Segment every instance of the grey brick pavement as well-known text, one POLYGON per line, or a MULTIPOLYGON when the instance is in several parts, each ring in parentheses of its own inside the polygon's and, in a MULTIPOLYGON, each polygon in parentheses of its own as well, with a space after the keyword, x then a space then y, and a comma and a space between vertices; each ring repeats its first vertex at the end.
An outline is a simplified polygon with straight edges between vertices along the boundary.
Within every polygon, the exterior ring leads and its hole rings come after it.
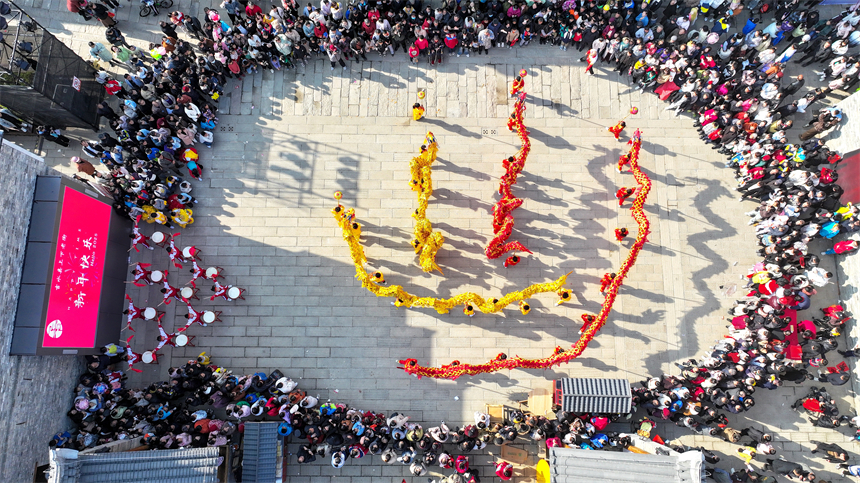
MULTIPOLYGON (((374 410, 407 412, 415 421, 461 423, 486 404, 521 400, 531 388, 547 386, 549 379, 571 375, 628 377, 632 382, 673 368, 672 362, 699 354, 726 332, 725 310, 738 295, 747 267, 754 262, 754 239, 742 213, 754 206, 737 202, 730 172, 721 168, 723 160, 700 143, 689 119, 671 117, 653 96, 632 90, 601 68, 598 76, 584 76, 572 53, 534 46, 523 50, 493 52, 484 59, 453 58, 438 68, 393 61, 352 64, 346 74, 317 59, 303 72, 265 73, 230 86, 213 149, 202 152, 205 181, 196 184, 197 222, 182 233, 181 244, 202 247, 206 264, 225 266, 227 281, 249 289, 245 303, 202 302, 197 305, 224 311, 223 324, 193 330, 198 348, 173 349, 159 366, 149 366, 137 381, 161 379, 168 364, 179 364, 205 349, 219 363, 238 371, 281 368, 312 394, 374 410), (627 124, 644 130, 642 165, 656 182, 646 208, 654 230, 624 288, 611 321, 578 362, 548 371, 515 371, 452 381, 417 380, 396 369, 396 359, 413 356, 423 363, 486 360, 501 351, 535 358, 577 340, 578 314, 599 307, 599 276, 619 264, 624 252, 613 240, 612 229, 633 224, 626 210, 616 208, 614 190, 633 181, 612 168, 625 147, 604 131, 635 105, 641 110, 627 124), (373 296, 356 284, 346 248, 329 213, 334 190, 343 190, 345 203, 356 207, 371 267, 384 270, 390 283, 402 284, 420 294, 445 296, 470 289, 487 296, 551 279, 573 269, 568 286, 576 292, 575 304, 555 308, 552 295, 535 297, 529 317, 512 308, 501 315, 440 315, 422 310, 400 310, 373 296), (516 213, 516 237, 536 253, 509 271, 483 257, 483 246, 492 237, 490 213, 501 169, 500 160, 516 151, 515 137, 503 128, 511 103, 503 94, 515 71, 528 67, 526 123, 532 132, 533 149, 515 192, 526 201, 516 213), (417 266, 410 246, 414 197, 408 186, 408 163, 429 128, 438 137, 442 151, 434 168, 435 190, 428 213, 447 240, 438 260, 446 275, 424 274, 417 266), (419 88, 427 89, 428 119, 415 123, 407 114, 419 88)), ((811 439, 847 442, 845 434, 813 428, 784 406, 806 389, 787 388, 758 395, 755 410, 737 419, 737 425, 764 424, 776 432, 786 459, 805 461, 818 471, 824 467, 800 454, 811 439)), ((367 458, 336 471, 326 464, 291 468, 298 481, 379 481, 379 475, 400 478, 407 472, 367 458)), ((76 34, 73 44, 101 31, 67 22, 63 12, 51 21, 76 34)), ((735 449, 710 438, 677 434, 681 441, 703 445, 728 454, 735 449)), ((161 295, 154 288, 131 291, 139 306, 157 303, 161 295)), ((133 345, 137 351, 154 344, 155 327, 139 329, 133 345)), ((68 152, 48 152, 49 163, 69 173, 68 152)), ((167 267, 166 255, 147 251, 133 259, 167 267)), ((166 321, 168 329, 185 322, 171 304, 166 321)), ((659 433, 675 439, 675 429, 660 425, 659 433)), ((154 19, 145 19, 140 30, 151 33, 154 19)), ((175 272, 170 281, 180 286, 187 277, 175 272)), ((846 390, 837 390, 843 409, 847 409, 846 390)), ((726 457, 724 467, 738 467, 740 460, 726 457)), ((830 302, 826 289, 817 301, 830 302)))

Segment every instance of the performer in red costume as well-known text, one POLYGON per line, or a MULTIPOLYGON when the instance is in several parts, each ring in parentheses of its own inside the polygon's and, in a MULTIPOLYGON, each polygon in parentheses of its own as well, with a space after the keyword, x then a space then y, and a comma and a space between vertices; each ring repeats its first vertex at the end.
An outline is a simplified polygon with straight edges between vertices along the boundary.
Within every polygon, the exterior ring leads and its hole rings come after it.
POLYGON ((196 322, 200 324, 201 326, 205 326, 202 321, 203 312, 199 312, 193 309, 193 307, 189 304, 187 304, 188 314, 183 316, 188 319, 184 327, 181 328, 176 331, 177 333, 182 332, 188 329, 192 324, 196 322))
POLYGON ((616 140, 619 140, 620 134, 624 129, 626 127, 626 123, 623 121, 619 121, 617 124, 611 127, 607 128, 609 132, 613 134, 616 140))
POLYGON ((510 132, 517 133, 518 131, 517 125, 516 127, 517 122, 516 118, 514 114, 512 114, 509 118, 507 122, 507 128, 508 128, 510 132))
POLYGON ((149 238, 141 233, 139 229, 139 222, 143 216, 139 214, 135 221, 133 228, 132 238, 133 240, 133 247, 137 253, 139 252, 138 245, 142 245, 151 250, 155 249, 147 243, 149 238))
POLYGON ((629 233, 627 229, 625 228, 616 228, 614 231, 616 240, 620 242, 624 240, 629 233))
POLYGON ((622 206, 624 201, 628 198, 634 194, 635 190, 634 188, 630 188, 622 187, 616 192, 616 196, 619 200, 619 206, 622 206))
POLYGON ((157 352, 162 349, 164 345, 169 345, 175 347, 173 340, 176 334, 176 333, 167 334, 163 327, 159 321, 158 326, 159 332, 160 334, 157 339, 160 342, 152 352, 157 352))
POLYGON ((163 287, 160 291, 163 295, 163 304, 169 305, 171 301, 171 298, 175 298, 176 300, 186 302, 180 295, 180 289, 172 286, 167 282, 166 278, 167 272, 165 272, 165 280, 161 283, 163 283, 163 287))
POLYGON ((229 302, 229 298, 227 296, 227 291, 229 288, 229 286, 224 286, 220 284, 216 279, 212 288, 213 294, 210 299, 214 301, 216 297, 222 297, 229 302))
POLYGON ((525 83, 521 76, 517 76, 513 82, 510 94, 511 97, 516 96, 524 87, 525 83))
POLYGON ((596 316, 595 316, 591 314, 583 314, 582 313, 581 318, 583 321, 583 325, 579 332, 580 335, 593 323, 596 321, 596 316))
POLYGON ((598 52, 594 49, 589 49, 586 54, 585 58, 587 65, 585 72, 594 75, 593 68, 595 64, 598 57, 598 52))
POLYGON ((151 264, 141 263, 137 263, 135 268, 132 272, 134 279, 132 283, 136 286, 141 287, 148 285, 154 284, 150 278, 152 271, 145 268, 149 266, 150 268, 151 264), (146 283, 138 283, 142 281, 146 283))
POLYGON ((131 349, 130 344, 130 340, 135 336, 131 335, 125 342, 126 348, 125 354, 128 365, 128 369, 137 372, 142 372, 142 371, 133 367, 135 363, 141 362, 141 354, 135 352, 131 349))
POLYGON ((600 293, 603 294, 612 282, 617 275, 614 273, 605 273, 601 280, 600 293))
POLYGON ((128 295, 125 296, 128 301, 128 309, 122 312, 127 315, 127 324, 126 328, 133 331, 135 330, 131 327, 131 322, 135 319, 140 319, 144 320, 143 309, 136 307, 133 302, 132 298, 128 295))
POLYGON ((184 260, 175 245, 175 237, 180 235, 180 233, 174 233, 171 237, 168 243, 167 251, 171 260, 176 268, 183 269, 182 263, 184 260))
POLYGON ((190 283, 196 289, 196 280, 201 277, 205 277, 205 270, 201 269, 198 264, 196 260, 192 260, 192 269, 190 270, 193 275, 190 283))
MULTIPOLYGON (((629 166, 630 160, 630 154, 628 153, 619 157, 619 161, 617 166, 617 170, 620 174, 621 173, 623 172, 623 168, 626 164, 627 165, 629 166)), ((628 169, 628 172, 632 172, 632 170, 628 169)))

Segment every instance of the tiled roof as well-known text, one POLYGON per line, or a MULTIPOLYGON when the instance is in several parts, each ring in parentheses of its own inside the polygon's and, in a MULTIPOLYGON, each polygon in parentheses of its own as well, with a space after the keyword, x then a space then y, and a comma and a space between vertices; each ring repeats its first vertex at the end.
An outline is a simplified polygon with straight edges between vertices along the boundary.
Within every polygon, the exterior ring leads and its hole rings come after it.
POLYGON ((276 481, 276 475, 278 460, 277 454, 280 440, 277 430, 279 423, 275 422, 247 422, 245 426, 243 441, 242 480, 246 483, 270 483, 276 481))
POLYGON ((73 450, 63 449, 51 450, 51 466, 48 483, 218 483, 218 468, 221 462, 218 447, 184 449, 87 454, 81 454, 73 450))
POLYGON ((622 452, 598 451, 555 447, 550 449, 548 461, 551 469, 551 483, 700 483, 702 479, 702 455, 698 452, 689 452, 674 456, 668 456, 622 452))
POLYGON ((561 402, 562 408, 566 411, 578 413, 629 413, 632 406, 632 398, 630 384, 626 379, 564 378, 560 380, 562 393, 561 402))

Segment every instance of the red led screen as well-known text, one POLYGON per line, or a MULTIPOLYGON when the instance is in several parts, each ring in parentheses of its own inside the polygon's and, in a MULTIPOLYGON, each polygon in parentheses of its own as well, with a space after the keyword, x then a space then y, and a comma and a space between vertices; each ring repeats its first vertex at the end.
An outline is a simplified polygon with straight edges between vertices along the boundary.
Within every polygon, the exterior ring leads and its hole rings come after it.
POLYGON ((82 348, 93 347, 96 334, 111 214, 111 206, 64 185, 63 201, 52 270, 49 300, 46 315, 42 346, 60 348, 82 348))
MULTIPOLYGON (((856 151, 852 153, 847 153, 838 170, 839 174, 841 180, 856 180, 860 179, 860 151, 856 151)), ((844 203, 849 202, 856 204, 860 202, 860 183, 854 182, 848 182, 840 184, 844 187, 844 193, 840 200, 844 203)))

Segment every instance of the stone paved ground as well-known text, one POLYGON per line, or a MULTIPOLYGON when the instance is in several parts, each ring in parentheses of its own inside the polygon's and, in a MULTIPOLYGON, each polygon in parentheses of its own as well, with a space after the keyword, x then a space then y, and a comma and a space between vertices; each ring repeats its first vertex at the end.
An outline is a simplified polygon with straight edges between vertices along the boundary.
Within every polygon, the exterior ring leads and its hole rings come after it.
MULTIPOLYGON (((632 91, 615 76, 601 69, 598 76, 584 76, 572 53, 534 46, 524 50, 496 51, 482 59, 455 58, 438 68, 395 61, 352 64, 346 74, 317 59, 302 72, 266 73, 229 86, 213 150, 202 150, 205 180, 195 185, 197 223, 182 232, 181 244, 201 247, 206 264, 224 267, 228 282, 248 289, 245 303, 201 302, 196 305, 224 311, 223 322, 209 328, 193 327, 197 347, 167 351, 159 366, 148 366, 136 381, 164 379, 165 369, 207 350, 216 362, 237 371, 282 369, 311 394, 375 410, 404 412, 431 426, 442 419, 455 426, 488 403, 510 403, 562 376, 625 377, 633 381, 674 369, 672 362, 699 355, 726 332, 725 311, 742 289, 742 277, 755 258, 752 232, 743 214, 754 205, 738 203, 731 175, 718 154, 700 143, 689 119, 671 117, 653 95, 632 91), (536 358, 577 340, 579 314, 599 307, 598 278, 619 264, 626 251, 613 241, 612 229, 633 224, 626 209, 619 210, 612 193, 633 179, 615 172, 613 165, 627 145, 615 142, 605 130, 634 106, 641 110, 627 122, 645 133, 641 164, 655 182, 646 209, 654 232, 625 285, 610 322, 579 361, 548 371, 516 371, 450 381, 416 380, 396 368, 396 359, 414 357, 425 364, 486 360, 501 352, 536 358), (576 292, 575 303, 556 308, 554 294, 534 297, 534 310, 526 317, 513 307, 502 315, 435 314, 425 310, 398 310, 358 286, 345 246, 329 213, 336 189, 344 193, 344 204, 356 207, 371 267, 384 270, 389 283, 401 284, 418 294, 446 296, 471 289, 488 297, 573 272, 567 285, 576 292), (492 232, 489 218, 503 158, 516 152, 515 137, 503 128, 512 103, 503 94, 515 71, 529 69, 526 121, 534 147, 514 193, 526 202, 515 213, 514 237, 535 252, 511 270, 482 256, 492 232), (408 188, 408 164, 429 129, 435 133, 442 149, 434 168, 435 191, 427 214, 447 240, 437 259, 445 275, 421 273, 409 245, 416 197, 408 188), (427 88, 428 119, 411 122, 407 112, 419 88, 427 88)), ((764 424, 778 435, 780 454, 823 471, 823 463, 808 459, 809 440, 849 442, 847 434, 813 428, 787 407, 806 387, 756 394, 758 405, 735 425, 764 424)), ((399 482, 406 468, 381 467, 369 458, 336 470, 325 464, 289 468, 294 481, 380 481, 381 474, 399 482)), ((686 435, 662 424, 660 434, 729 454, 734 448, 710 438, 686 435)), ((78 46, 101 30, 68 22, 65 11, 49 23, 76 35, 71 43, 78 46)), ((77 153, 49 149, 48 163, 69 174, 68 157, 77 153)), ((154 305, 161 297, 155 288, 129 291, 140 305, 154 305)), ((132 346, 139 351, 154 345, 155 329, 139 330, 132 346)), ((131 259, 168 267, 165 254, 146 252, 131 259)), ((185 322, 171 304, 164 324, 171 329, 185 322)), ((151 37, 153 18, 135 27, 151 37)), ((847 386, 834 391, 848 410, 847 386)), ((174 286, 187 282, 186 275, 170 273, 174 286)), ((726 457, 724 467, 739 467, 740 460, 726 457)), ((829 303, 833 287, 817 299, 829 303)))

